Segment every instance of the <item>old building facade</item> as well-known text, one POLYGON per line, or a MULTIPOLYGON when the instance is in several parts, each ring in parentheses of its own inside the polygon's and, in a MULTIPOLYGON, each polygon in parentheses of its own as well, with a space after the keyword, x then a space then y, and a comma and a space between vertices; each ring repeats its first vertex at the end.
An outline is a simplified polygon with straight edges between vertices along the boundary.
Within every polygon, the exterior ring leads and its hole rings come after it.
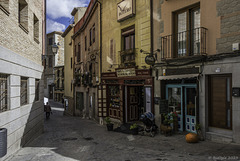
POLYGON ((100 14, 99 3, 95 0, 91 0, 82 18, 78 21, 74 27, 73 43, 74 53, 74 74, 75 82, 74 80, 75 110, 75 115, 80 116, 85 118, 89 118, 97 120, 98 119, 97 110, 97 89, 99 78, 99 61, 100 57, 99 28, 100 20, 99 18, 100 14))
POLYGON ((98 104, 99 107, 98 114, 100 118, 108 116, 117 122, 126 122, 137 121, 144 112, 153 112, 153 80, 151 74, 151 66, 146 64, 145 61, 146 53, 151 53, 151 1, 141 0, 125 0, 123 1, 119 0, 115 1, 109 0, 102 0, 102 26, 101 30, 102 32, 101 36, 102 42, 102 55, 101 59, 102 65, 100 68, 101 72, 101 83, 99 87, 98 104))
MULTIPOLYGON (((158 2, 154 1, 153 10, 155 15, 153 20, 154 42, 154 47, 160 49, 160 54, 153 73, 155 77, 155 90, 154 97, 158 98, 160 103, 155 105, 156 113, 160 113, 175 111, 178 115, 178 130, 183 131, 196 132, 196 125, 200 124, 202 128, 205 138, 218 141, 229 142, 239 142, 239 135, 240 131, 239 122, 239 98, 237 93, 239 89, 239 62, 240 58, 238 57, 239 51, 239 8, 237 1, 217 0, 210 1, 198 0, 189 1, 177 0, 172 0, 166 1, 162 0, 158 2)), ((156 116, 160 119, 160 115, 156 116)))
POLYGON ((49 99, 54 99, 54 86, 55 86, 54 82, 55 78, 54 67, 64 65, 64 39, 61 37, 62 33, 62 32, 55 31, 47 34, 46 43, 46 53, 43 57, 44 73, 44 97, 46 97, 49 99), (58 45, 58 51, 55 55, 52 51, 52 45, 54 45, 54 44, 58 45))
POLYGON ((17 1, 13 0, 1 0, 0 3, 0 76, 0 128, 7 128, 7 154, 3 157, 1 159, 5 160, 27 143, 35 138, 43 132, 43 76, 42 74, 43 70, 41 58, 44 52, 45 22, 45 0, 21 0, 17 1))
POLYGON ((55 66, 54 69, 54 101, 57 102, 64 103, 64 88, 65 90, 64 85, 64 66, 55 66))
POLYGON ((73 55, 74 50, 74 46, 72 37, 74 33, 74 25, 81 19, 84 14, 86 10, 86 7, 75 7, 70 15, 74 16, 74 20, 73 24, 70 24, 67 28, 62 35, 62 36, 64 39, 64 84, 65 89, 64 90, 65 111, 65 114, 72 115, 74 115, 75 111, 74 94, 74 75, 73 77, 74 71, 75 71, 73 67, 74 63, 74 59, 73 55))

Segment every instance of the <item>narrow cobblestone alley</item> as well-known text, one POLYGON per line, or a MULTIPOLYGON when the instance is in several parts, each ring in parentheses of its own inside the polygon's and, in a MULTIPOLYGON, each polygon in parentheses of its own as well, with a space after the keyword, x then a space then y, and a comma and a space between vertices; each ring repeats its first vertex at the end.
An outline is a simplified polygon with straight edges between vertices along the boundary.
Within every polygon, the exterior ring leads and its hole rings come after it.
POLYGON ((61 104, 50 102, 53 111, 53 115, 51 115, 49 120, 45 120, 45 128, 44 133, 19 151, 12 157, 7 160, 10 161, 76 161, 74 160, 83 161, 141 161, 164 160, 174 161, 189 160, 195 161, 214 160, 240 160, 240 146, 232 144, 223 144, 205 141, 195 144, 189 144, 185 142, 185 135, 175 135, 168 137, 159 134, 154 137, 144 136, 137 135, 137 136, 114 132, 108 132, 105 126, 100 125, 93 121, 84 119, 77 117, 63 116, 63 109, 61 104))

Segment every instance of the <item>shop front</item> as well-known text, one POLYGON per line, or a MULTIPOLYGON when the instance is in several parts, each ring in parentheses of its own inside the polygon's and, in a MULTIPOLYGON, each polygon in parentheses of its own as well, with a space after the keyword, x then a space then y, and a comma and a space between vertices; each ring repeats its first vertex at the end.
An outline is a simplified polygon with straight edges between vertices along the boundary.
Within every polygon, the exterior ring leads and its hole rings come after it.
POLYGON ((178 130, 181 131, 185 130, 189 132, 193 132, 196 133, 196 107, 197 91, 196 84, 167 84, 166 87, 166 99, 168 103, 168 107, 170 112, 176 112, 178 116, 178 130))
POLYGON ((151 77, 150 70, 146 69, 140 69, 130 68, 126 69, 116 69, 116 72, 106 73, 102 73, 102 83, 99 87, 99 101, 98 99, 99 107, 99 117, 103 117, 108 116, 119 120, 122 122, 127 122, 138 121, 141 115, 146 112, 153 112, 153 96, 152 98, 153 92, 153 78, 151 77))
POLYGON ((197 133, 196 126, 199 122, 199 79, 200 75, 199 72, 199 68, 194 68, 187 67, 183 68, 158 68, 158 71, 163 71, 163 73, 160 73, 160 76, 158 76, 156 81, 160 81, 161 88, 160 98, 161 96, 161 102, 159 106, 160 109, 159 112, 162 116, 167 113, 171 113, 172 112, 177 114, 178 127, 178 131, 185 131, 195 133, 197 133))

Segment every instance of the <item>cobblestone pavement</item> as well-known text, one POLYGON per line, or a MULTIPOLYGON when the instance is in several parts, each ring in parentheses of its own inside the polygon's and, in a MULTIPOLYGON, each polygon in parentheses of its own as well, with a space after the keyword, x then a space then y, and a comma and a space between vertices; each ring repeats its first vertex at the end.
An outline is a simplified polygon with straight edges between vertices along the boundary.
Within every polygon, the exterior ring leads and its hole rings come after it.
POLYGON ((7 160, 10 161, 152 161, 156 160, 165 161, 189 161, 233 160, 240 160, 240 145, 232 144, 222 144, 209 141, 205 141, 194 144, 185 143, 185 135, 175 135, 167 137, 159 134, 154 137, 135 135, 136 136, 120 133, 107 131, 105 126, 100 125, 91 120, 82 119, 78 117, 63 116, 63 109, 61 104, 50 102, 54 114, 50 116, 50 119, 45 121, 45 132, 40 136, 19 151, 12 157, 7 160))

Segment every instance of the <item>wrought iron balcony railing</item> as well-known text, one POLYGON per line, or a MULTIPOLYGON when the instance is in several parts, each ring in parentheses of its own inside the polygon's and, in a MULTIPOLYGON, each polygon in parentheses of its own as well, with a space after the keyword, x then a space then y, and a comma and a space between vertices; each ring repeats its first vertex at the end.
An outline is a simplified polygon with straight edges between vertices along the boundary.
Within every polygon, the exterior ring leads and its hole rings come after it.
POLYGON ((193 29, 188 31, 182 32, 176 34, 165 36, 161 38, 161 59, 169 59, 182 57, 189 56, 200 55, 207 54, 206 51, 206 43, 207 29, 203 27, 201 27, 199 28, 193 29))
POLYGON ((126 50, 123 50, 119 52, 120 54, 121 62, 120 67, 124 68, 129 67, 135 67, 136 65, 136 60, 135 62, 136 58, 136 49, 130 49, 126 50))

